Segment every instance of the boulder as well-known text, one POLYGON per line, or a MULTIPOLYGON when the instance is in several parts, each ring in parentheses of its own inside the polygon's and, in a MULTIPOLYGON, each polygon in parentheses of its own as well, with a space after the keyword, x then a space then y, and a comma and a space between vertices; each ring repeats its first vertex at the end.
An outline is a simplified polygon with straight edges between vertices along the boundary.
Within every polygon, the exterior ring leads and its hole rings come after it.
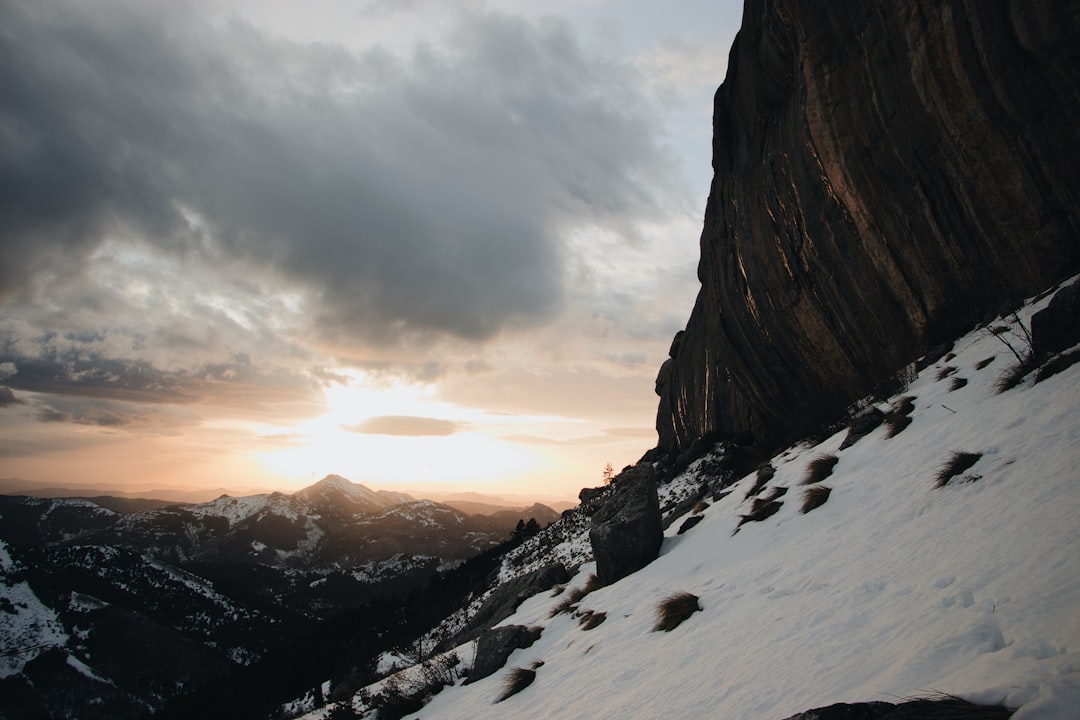
POLYGON ((1058 291, 1046 308, 1032 316, 1031 329, 1032 350, 1035 358, 1041 361, 1052 354, 1064 351, 1080 343, 1080 282, 1075 282, 1058 291))
POLYGON ((464 684, 471 683, 491 675, 503 667, 513 650, 530 647, 540 635, 542 628, 517 625, 510 625, 483 631, 477 639, 475 661, 464 684))
POLYGON ((785 720, 883 720, 895 710, 895 705, 885 702, 864 702, 862 703, 840 703, 803 712, 790 717, 785 720))
POLYGON ((645 566, 658 556, 663 537, 656 485, 656 474, 652 464, 645 462, 624 471, 618 479, 615 491, 594 513, 589 535, 596 564, 596 576, 602 584, 607 585, 645 566))

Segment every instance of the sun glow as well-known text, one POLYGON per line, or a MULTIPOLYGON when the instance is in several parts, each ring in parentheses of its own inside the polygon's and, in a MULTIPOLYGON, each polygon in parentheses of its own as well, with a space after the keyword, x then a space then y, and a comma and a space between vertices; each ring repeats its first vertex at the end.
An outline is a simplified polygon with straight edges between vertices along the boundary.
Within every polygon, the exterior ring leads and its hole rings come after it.
POLYGON ((439 401, 433 387, 383 381, 361 373, 349 373, 347 381, 329 385, 325 391, 326 412, 288 428, 261 428, 257 431, 269 448, 254 453, 256 458, 271 474, 301 484, 330 473, 340 474, 354 481, 406 489, 410 484, 425 483, 451 484, 489 482, 533 473, 551 462, 532 447, 499 439, 498 430, 509 423, 532 422, 538 420, 495 415, 439 401), (373 422, 379 420, 396 420, 403 429, 381 433, 373 422), (410 423, 418 429, 409 431, 410 423))

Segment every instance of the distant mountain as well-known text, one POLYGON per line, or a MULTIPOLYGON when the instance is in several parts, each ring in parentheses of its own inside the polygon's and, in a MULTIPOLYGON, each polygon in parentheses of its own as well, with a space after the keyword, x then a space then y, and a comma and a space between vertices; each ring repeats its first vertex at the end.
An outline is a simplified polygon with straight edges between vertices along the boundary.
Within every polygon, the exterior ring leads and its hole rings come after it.
POLYGON ((364 605, 377 597, 400 596, 426 584, 435 574, 507 539, 524 512, 544 525, 558 514, 540 505, 481 516, 401 493, 378 491, 331 474, 292 495, 276 492, 237 497, 224 495, 198 505, 111 497, 91 499, 0 496, 0 696, 26 707, 71 716, 96 717, 78 708, 101 707, 100 717, 133 717, 158 707, 170 697, 260 658, 270 649, 302 635, 321 620, 364 605), (44 697, 38 688, 65 688, 61 695, 44 697))

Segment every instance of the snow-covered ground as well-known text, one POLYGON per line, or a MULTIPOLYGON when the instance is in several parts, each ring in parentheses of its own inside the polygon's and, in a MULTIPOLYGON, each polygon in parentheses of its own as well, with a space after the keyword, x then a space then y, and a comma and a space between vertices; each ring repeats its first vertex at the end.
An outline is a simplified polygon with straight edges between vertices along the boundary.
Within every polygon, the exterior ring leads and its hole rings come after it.
MULTIPOLYGON (((916 377, 901 394, 915 399, 911 425, 890 439, 884 425, 843 451, 844 430, 818 445, 791 447, 772 460, 777 472, 768 486, 789 488, 776 515, 735 529, 751 505, 745 497, 756 476, 749 475, 703 512, 703 521, 681 537, 676 523, 667 531, 661 557, 639 572, 585 597, 580 608, 607 613, 604 623, 586 632, 573 615, 548 616, 558 599, 546 593, 530 598, 503 624, 542 625, 544 633, 532 647, 514 652, 504 671, 470 685, 447 688, 415 717, 440 719, 729 718, 775 720, 830 703, 896 699, 938 691, 1019 708, 1014 720, 1072 720, 1080 715, 1080 364, 1033 386, 1031 379, 999 395, 993 385, 1014 359, 1007 346, 984 329, 958 340, 953 358, 939 361, 916 377), (665 597, 682 590, 699 596, 702 609, 671 632, 653 632, 656 608, 665 597), (839 458, 832 474, 819 484, 833 490, 823 507, 800 513, 807 464, 827 452, 839 458), (533 684, 497 705, 507 671, 542 660, 533 684), (936 487, 936 474, 955 450, 982 454, 975 464, 944 487, 936 487)), ((594 566, 582 565, 573 583, 582 584, 594 566)), ((1046 300, 1021 312, 1024 323, 1046 300)), ((466 645, 457 652, 470 663, 473 650, 466 645)), ((677 484, 694 480, 693 466, 677 484)))

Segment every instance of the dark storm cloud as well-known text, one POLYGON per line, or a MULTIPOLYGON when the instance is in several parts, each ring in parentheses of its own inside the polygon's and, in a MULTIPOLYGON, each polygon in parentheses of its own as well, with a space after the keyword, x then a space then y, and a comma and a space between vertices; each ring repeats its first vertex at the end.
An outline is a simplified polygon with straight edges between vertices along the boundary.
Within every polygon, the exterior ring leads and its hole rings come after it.
POLYGON ((40 403, 36 415, 38 421, 44 423, 66 423, 116 429, 162 429, 168 424, 160 414, 124 404, 83 399, 73 401, 69 399, 54 399, 50 404, 40 403), (54 407, 55 403, 61 406, 54 407))
POLYGON ((73 342, 69 336, 59 347, 52 342, 57 338, 49 334, 31 339, 0 335, 0 364, 7 364, 12 370, 3 380, 8 389, 53 396, 48 406, 38 411, 38 419, 44 422, 73 422, 110 427, 156 424, 158 420, 140 412, 113 409, 108 403, 189 405, 206 404, 245 409, 254 413, 276 414, 283 418, 294 414, 309 415, 319 409, 318 380, 303 373, 287 370, 261 367, 244 354, 237 354, 228 362, 204 363, 188 368, 163 370, 144 360, 105 357, 97 347, 96 338, 87 336, 73 342), (98 399, 96 406, 80 405, 77 409, 56 407, 57 398, 98 399))
POLYGON ((210 280, 215 272, 268 273, 314 296, 312 324, 317 335, 332 343, 444 333, 469 339, 486 339, 508 325, 543 321, 558 309, 562 296, 559 232, 571 226, 598 225, 630 234, 633 221, 655 211, 656 182, 669 168, 646 124, 648 112, 629 70, 588 58, 566 26, 553 22, 536 25, 502 15, 464 15, 450 49, 419 48, 405 61, 381 51, 358 57, 334 46, 289 44, 238 22, 213 27, 184 14, 183 4, 147 3, 124 5, 0 0, 0 302, 48 276, 53 281, 80 274, 106 235, 140 238, 160 252, 202 263, 210 280))
POLYGON ((419 437, 420 436, 449 436, 460 430, 461 424, 448 420, 424 417, 406 416, 380 416, 368 419, 358 424, 342 426, 346 430, 357 433, 366 434, 419 437))

